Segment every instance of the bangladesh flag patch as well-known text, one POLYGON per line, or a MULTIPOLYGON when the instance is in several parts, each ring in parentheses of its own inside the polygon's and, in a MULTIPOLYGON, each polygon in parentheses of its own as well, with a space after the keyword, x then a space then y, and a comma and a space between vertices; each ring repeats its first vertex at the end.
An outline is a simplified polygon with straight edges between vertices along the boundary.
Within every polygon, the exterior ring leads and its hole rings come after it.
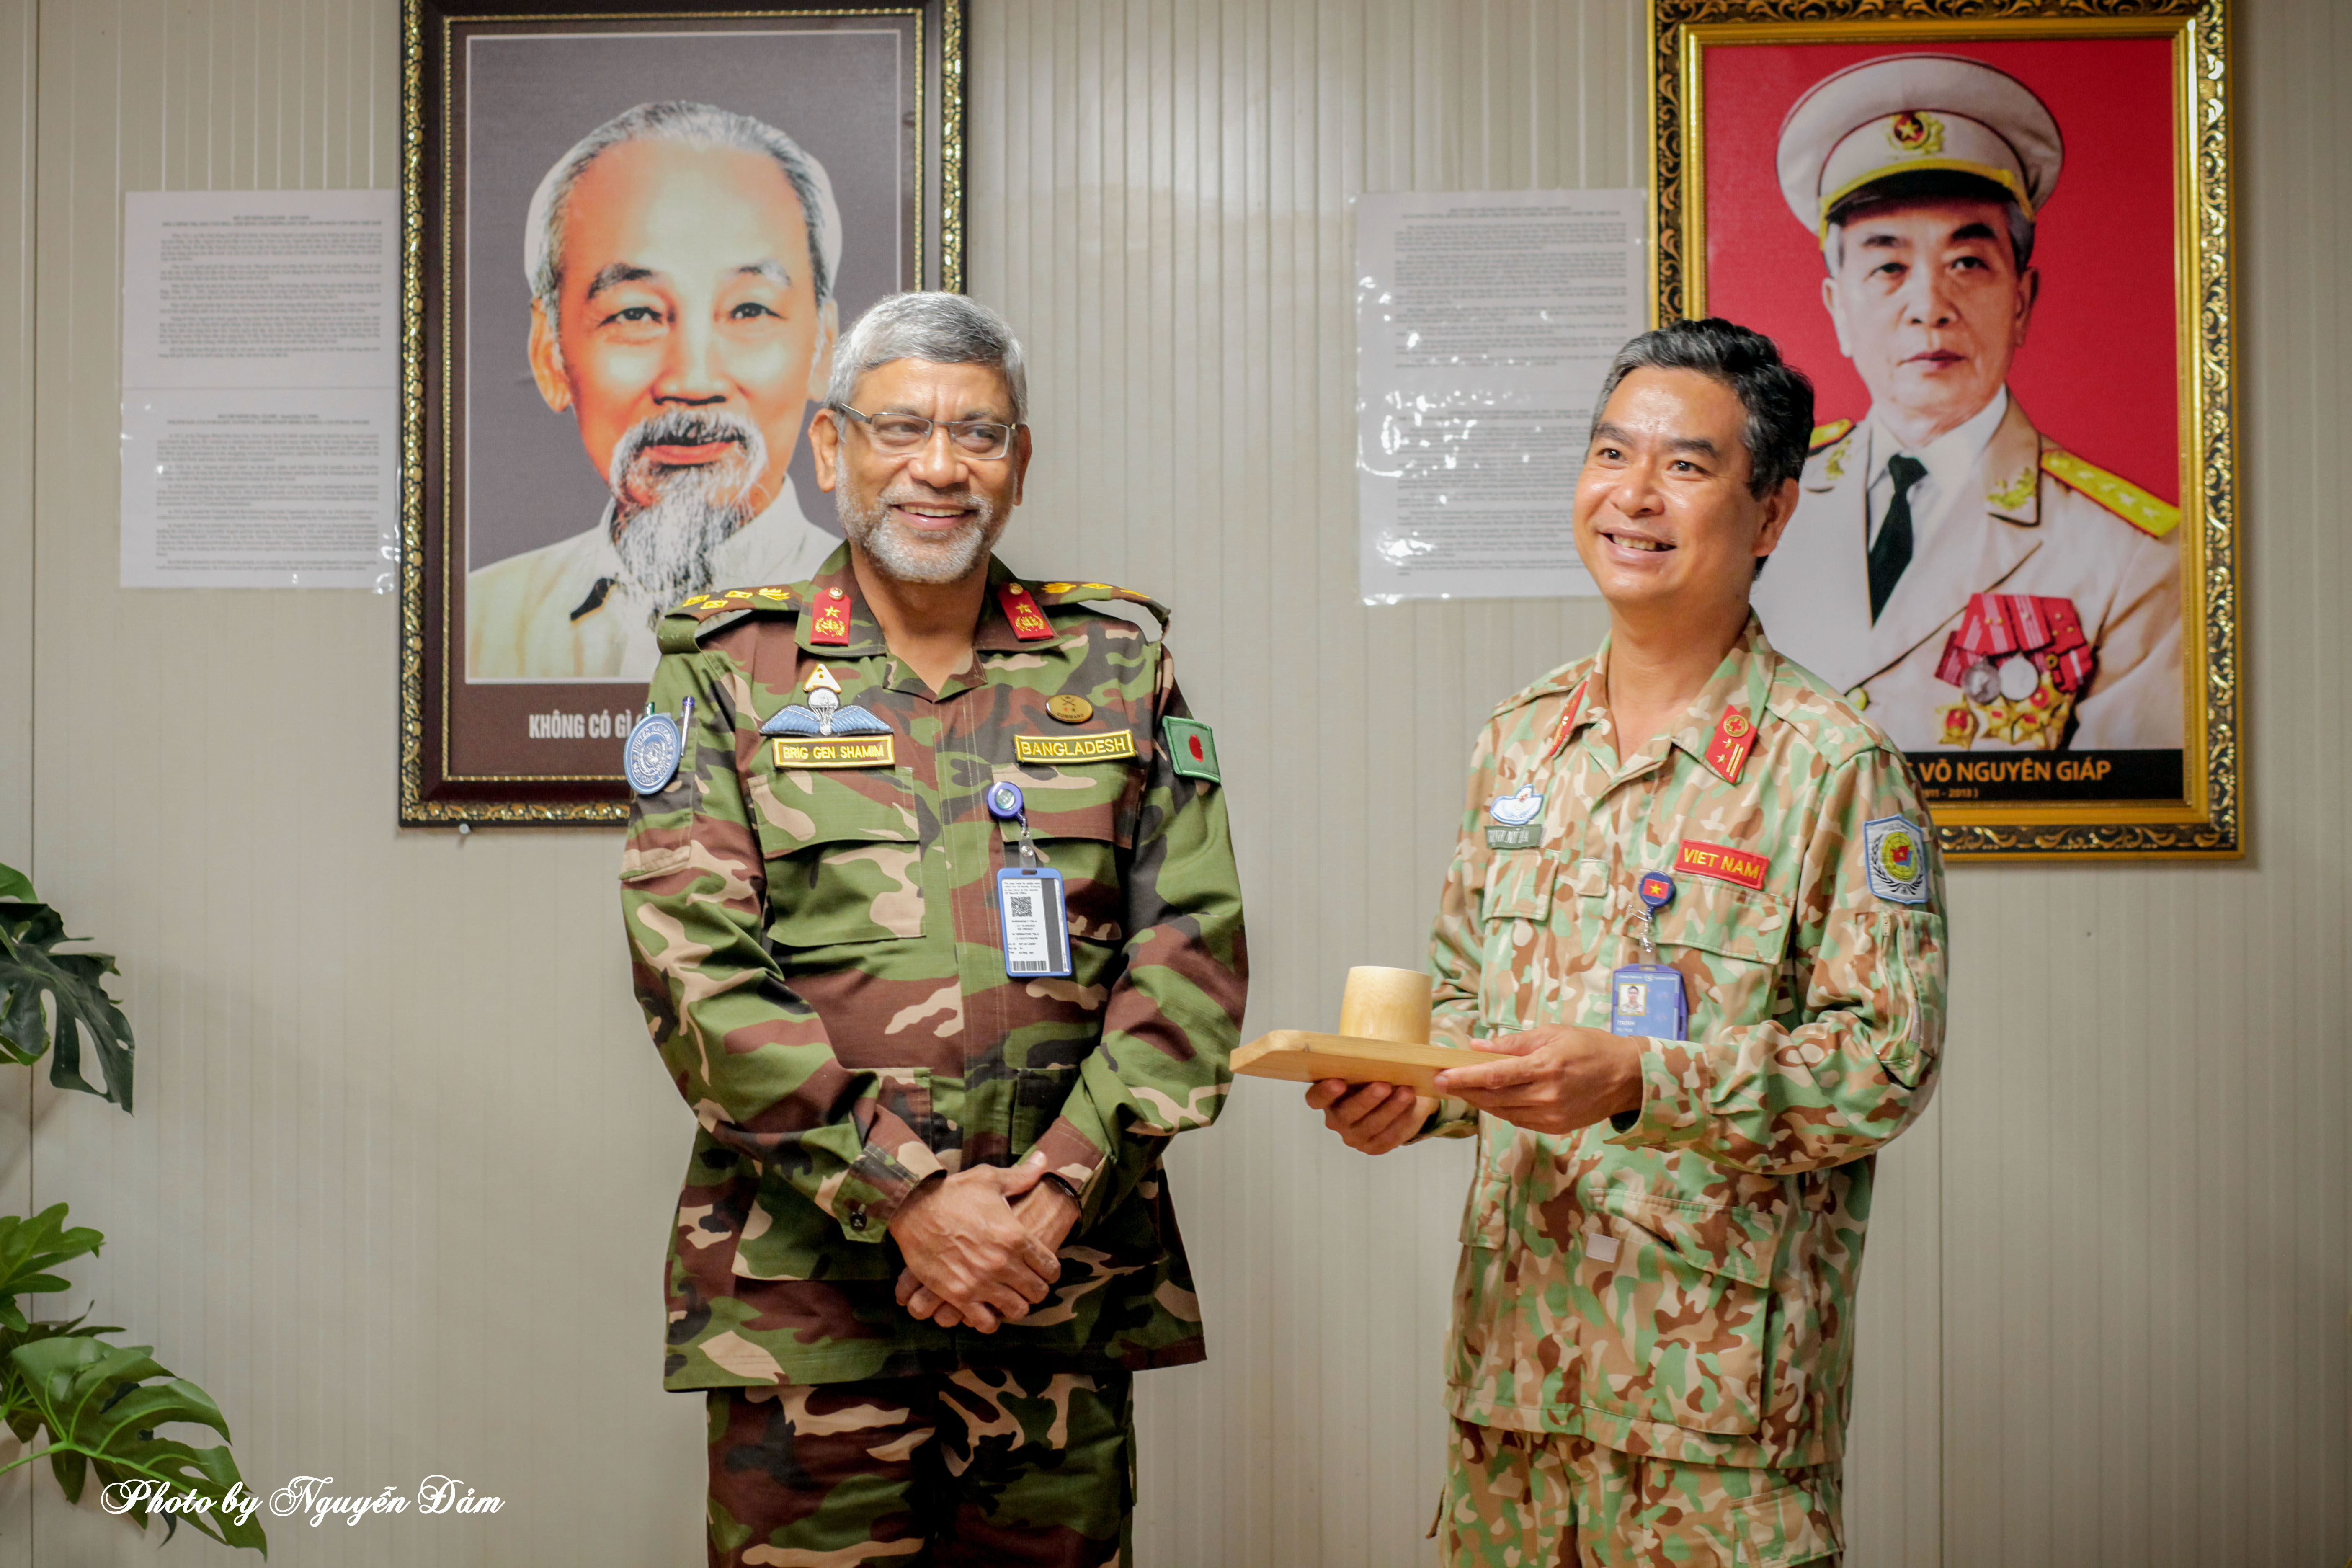
POLYGON ((1213 732, 1208 726, 1188 719, 1170 717, 1163 720, 1163 737, 1173 770, 1178 776, 1222 784, 1213 732))

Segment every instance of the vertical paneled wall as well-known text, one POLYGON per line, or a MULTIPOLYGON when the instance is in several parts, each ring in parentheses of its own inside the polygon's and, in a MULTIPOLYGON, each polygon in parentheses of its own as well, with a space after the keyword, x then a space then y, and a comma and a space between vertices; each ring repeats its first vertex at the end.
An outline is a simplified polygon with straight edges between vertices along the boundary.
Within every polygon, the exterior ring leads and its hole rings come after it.
MULTIPOLYGON (((37 30, 36 0, 0 0, 0 471, 24 476, 34 449, 37 408, 31 363, 34 292, 30 204, 37 139, 33 112, 37 30)), ((32 846, 34 509, 20 479, 18 504, 0 510, 0 863, 26 868, 32 846)), ((32 1196, 29 1075, 22 1069, 0 1067, 0 1215, 26 1213, 32 1196)), ((27 1568, 31 1561, 29 1488, 0 1488, 0 1568, 27 1568)), ((0 1433, 0 1454, 13 1455, 13 1443, 0 1433)))
MULTIPOLYGON (((991 1, 974 7, 971 287, 1028 333, 1040 452, 1010 556, 1019 564, 1138 584, 1174 606, 1171 641, 1191 701, 1218 727, 1251 914, 1252 1027, 1333 1026, 1343 971, 1353 963, 1420 965, 1475 729, 1493 702, 1596 637, 1593 606, 1556 602, 1368 610, 1357 602, 1350 195, 1360 191, 1634 184, 1643 171, 1634 75, 1642 51, 1638 5, 991 1)), ((1171 1161, 1211 1324, 1212 1362, 1144 1380, 1142 1537, 1151 1563, 1384 1564, 1427 1561, 1443 1435, 1438 1362, 1469 1150, 1451 1143, 1371 1162, 1343 1151, 1286 1087, 1246 1082, 1213 1134, 1180 1141, 1171 1161)))
MULTIPOLYGON (((120 193, 127 189, 392 184, 397 104, 393 0, 0 0, 0 445, 25 500, 0 514, 0 859, 20 864, 122 963, 143 1056, 139 1114, 0 1085, 0 1199, 70 1203, 111 1239, 76 1292, 220 1397, 257 1480, 320 1474, 370 1492, 443 1471, 509 1500, 497 1517, 272 1527, 279 1563, 658 1564, 698 1561, 698 1408, 657 1392, 657 1259, 688 1131, 626 997, 604 832, 403 833, 394 827, 394 606, 359 593, 124 592, 114 587, 120 193)), ((1938 1110, 1892 1152, 1865 1291, 1849 1562, 1877 1564, 2332 1563, 2347 1547, 2351 1002, 2342 732, 2352 566, 2333 501, 2352 328, 2336 287, 2352 26, 2330 0, 2250 0, 2241 37, 2254 859, 2223 868, 1969 868, 1952 877, 1957 984, 1951 1062, 1938 1110)), ((1170 602, 1187 693, 1220 731, 1254 930, 1253 1029, 1329 1019, 1347 964, 1419 963, 1473 729, 1491 701, 1598 638, 1593 605, 1535 602, 1368 609, 1355 603, 1349 195, 1365 190, 1627 185, 1645 177, 1643 7, 1621 0, 972 0, 971 284, 1030 339, 1040 459, 1007 553, 1023 568, 1131 583, 1170 602)), ((1339 1150, 1283 1089, 1244 1083, 1219 1128, 1177 1144, 1174 1177, 1211 1316, 1213 1361, 1146 1379, 1139 1561, 1154 1568, 1423 1563, 1440 1460, 1437 1370, 1465 1157, 1455 1144, 1368 1162, 1339 1150)), ((0 1565, 145 1562, 152 1547, 114 1520, 29 1495, 22 1475, 0 1488, 0 1565)), ((193 1562, 228 1555, 184 1537, 165 1550, 193 1562)))

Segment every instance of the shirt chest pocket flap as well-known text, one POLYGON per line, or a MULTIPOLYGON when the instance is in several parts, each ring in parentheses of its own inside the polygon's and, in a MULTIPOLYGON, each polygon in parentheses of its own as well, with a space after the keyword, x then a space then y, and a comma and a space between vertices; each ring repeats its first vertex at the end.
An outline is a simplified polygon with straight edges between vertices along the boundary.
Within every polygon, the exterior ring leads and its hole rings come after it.
POLYGON ((1661 947, 1690 947, 1727 958, 1766 964, 1779 964, 1785 952, 1792 921, 1792 901, 1767 889, 1750 889, 1710 879, 1682 877, 1674 901, 1657 916, 1656 941, 1661 947))
POLYGON ((1553 858, 1534 849, 1496 853, 1488 867, 1481 901, 1482 917, 1488 921, 1513 920, 1544 921, 1549 918, 1555 881, 1559 873, 1559 862, 1553 858))
POLYGON ((752 793, 765 867, 771 924, 775 940, 795 949, 920 937, 925 910, 919 864, 921 850, 913 790, 895 767, 829 770, 775 770, 754 782, 752 793))
MULTIPOLYGON (((1056 767, 1034 764, 996 765, 993 777, 1021 787, 1030 832, 1044 862, 1061 874, 1072 935, 1082 941, 1118 942, 1126 937, 1125 860, 1133 844, 1135 805, 1140 798, 1140 770, 1131 763, 1118 760, 1056 767)), ((1007 866, 1019 865, 1019 826, 1004 822, 999 830, 1007 866)))

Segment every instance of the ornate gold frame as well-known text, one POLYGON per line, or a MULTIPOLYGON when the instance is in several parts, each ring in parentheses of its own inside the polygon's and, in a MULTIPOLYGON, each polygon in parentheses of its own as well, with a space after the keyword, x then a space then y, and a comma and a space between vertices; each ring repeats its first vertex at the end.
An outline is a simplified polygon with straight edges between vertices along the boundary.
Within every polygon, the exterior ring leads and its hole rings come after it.
POLYGON ((1935 815, 1946 855, 1990 859, 2231 858, 2244 854, 2234 321, 2232 119, 2228 0, 1651 0, 1654 320, 1704 315, 1704 207, 1690 194, 1703 191, 1702 52, 1712 43, 1899 42, 2010 37, 2166 37, 2173 42, 2177 121, 2181 128, 2179 275, 2186 279, 2178 325, 2184 365, 2194 366, 2181 391, 2184 667, 2188 696, 2184 804, 1941 805, 1935 815))
MULTIPOLYGON (((401 0, 402 412, 399 820, 403 826, 618 824, 627 819, 627 790, 622 775, 478 775, 455 781, 476 788, 451 795, 430 759, 446 757, 449 709, 446 659, 437 666, 443 692, 432 691, 436 663, 427 647, 427 594, 448 586, 426 583, 426 531, 446 525, 446 508, 427 494, 428 425, 426 348, 436 324, 427 318, 428 185, 445 208, 450 198, 445 171, 427 169, 428 148, 447 143, 428 123, 428 104, 451 102, 447 81, 427 81, 436 40, 428 36, 428 12, 440 12, 445 27, 457 19, 432 0, 401 0), (609 784, 608 798, 581 798, 584 790, 609 784), (563 798, 527 798, 535 792, 563 798)), ((940 12, 936 137, 938 237, 936 287, 957 292, 964 288, 965 0, 906 0, 890 5, 837 5, 814 0, 748 6, 704 5, 690 0, 622 0, 614 4, 535 10, 475 2, 465 16, 549 22, 914 15, 918 24, 918 57, 929 59, 922 16, 935 5, 940 12)), ((924 79, 916 81, 919 167, 913 245, 918 278, 929 268, 926 231, 931 121, 924 79)), ((452 441, 450 378, 445 367, 438 413, 441 442, 452 441)), ((444 222, 433 277, 448 277, 450 240, 444 222)), ((446 309, 442 310, 442 365, 451 364, 446 309)), ((446 77, 450 54, 445 37, 437 51, 446 77)))

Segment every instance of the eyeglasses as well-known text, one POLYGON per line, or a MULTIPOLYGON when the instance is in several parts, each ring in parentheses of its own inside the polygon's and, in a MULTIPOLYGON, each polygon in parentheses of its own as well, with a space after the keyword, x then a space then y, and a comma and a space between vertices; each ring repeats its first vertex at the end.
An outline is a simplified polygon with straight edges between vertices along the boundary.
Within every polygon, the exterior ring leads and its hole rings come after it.
POLYGON ((869 415, 840 403, 830 406, 861 423, 877 449, 893 453, 911 453, 928 445, 935 429, 945 428, 957 453, 979 460, 1001 459, 1009 452, 1017 426, 987 421, 940 421, 898 412, 869 415))

